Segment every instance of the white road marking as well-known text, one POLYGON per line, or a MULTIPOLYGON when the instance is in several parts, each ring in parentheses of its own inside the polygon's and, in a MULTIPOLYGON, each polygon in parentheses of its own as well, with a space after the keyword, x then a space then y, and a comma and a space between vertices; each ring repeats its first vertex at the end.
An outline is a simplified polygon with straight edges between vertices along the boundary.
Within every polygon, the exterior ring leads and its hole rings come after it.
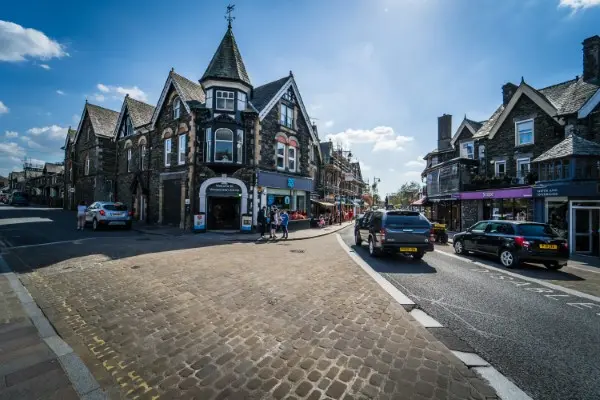
MULTIPOLYGON (((489 270, 499 272, 512 277, 525 281, 537 284, 557 291, 566 293, 574 296, 583 298, 600 303, 600 297, 595 296, 572 289, 550 283, 534 278, 521 275, 496 267, 482 263, 478 261, 472 261, 459 256, 435 249, 435 252, 460 260, 464 262, 471 263, 489 270)), ((516 286, 526 286, 524 283, 520 283, 516 286)), ((510 282, 516 284, 516 282, 510 282)))
POLYGON ((490 366, 485 367, 474 367, 473 369, 489 383, 502 400, 534 400, 520 389, 512 382, 494 368, 490 366))
POLYGON ((365 272, 391 296, 400 304, 404 306, 415 306, 414 302, 401 292, 392 284, 378 273, 359 256, 355 252, 349 248, 343 240, 340 234, 336 234, 338 242, 342 248, 356 264, 360 266, 365 272))
POLYGON ((598 270, 594 270, 590 268, 594 268, 595 267, 586 268, 578 267, 569 265, 568 264, 566 268, 568 269, 570 268, 593 273, 600 274, 600 271, 598 270))
POLYGON ((437 328, 444 327, 439 322, 420 309, 414 309, 410 311, 410 313, 414 319, 426 328, 437 328))
POLYGON ((469 367, 485 367, 490 365, 489 363, 475 353, 470 353, 458 351, 451 351, 456 357, 460 359, 463 363, 469 367))
POLYGON ((8 249, 19 249, 37 247, 48 246, 71 243, 72 244, 82 244, 83 241, 93 240, 110 239, 122 239, 131 238, 135 236, 116 237, 108 236, 100 236, 98 237, 89 237, 69 240, 52 242, 36 244, 27 245, 13 246, 8 249))
POLYGON ((54 222, 53 220, 48 218, 32 217, 24 217, 20 218, 6 218, 0 219, 0 226, 12 225, 17 224, 33 223, 48 222, 54 222))

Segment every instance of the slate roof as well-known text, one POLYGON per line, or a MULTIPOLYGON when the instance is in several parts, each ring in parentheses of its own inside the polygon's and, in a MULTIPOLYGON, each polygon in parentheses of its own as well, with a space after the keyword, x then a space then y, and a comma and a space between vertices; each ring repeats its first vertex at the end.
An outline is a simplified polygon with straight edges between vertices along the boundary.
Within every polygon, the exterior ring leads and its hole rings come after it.
POLYGON ((576 135, 571 135, 532 161, 536 163, 548 160, 558 159, 566 157, 577 156, 600 156, 600 144, 599 144, 576 135))
POLYGON ((205 94, 200 84, 194 82, 178 74, 171 70, 170 74, 172 79, 177 86, 181 93, 180 94, 184 101, 189 102, 198 101, 196 102, 205 103, 205 94))
POLYGON ((151 105, 145 103, 134 99, 128 96, 127 95, 125 99, 127 106, 128 112, 133 124, 134 128, 137 128, 146 125, 150 123, 154 112, 155 107, 151 105))
POLYGON ((242 57, 234 37, 231 27, 230 25, 200 81, 211 79, 228 79, 236 81, 241 81, 251 86, 250 80, 243 62, 242 57))
POLYGON ((478 131, 482 126, 485 121, 481 122, 474 121, 467 118, 465 118, 465 121, 476 131, 478 131))
POLYGON ((252 105, 256 108, 259 113, 264 109, 269 102, 279 91, 289 79, 289 75, 285 77, 258 87, 254 88, 252 97, 251 101, 252 105))
POLYGON ((114 134, 115 127, 120 113, 112 110, 88 103, 86 105, 87 111, 95 133, 97 135, 108 137, 112 137, 114 134))
POLYGON ((44 166, 45 173, 49 173, 54 174, 62 173, 64 169, 64 167, 62 164, 46 163, 44 166))
POLYGON ((564 115, 578 112, 581 107, 600 89, 600 86, 590 83, 584 81, 581 77, 544 88, 538 90, 557 110, 557 115, 564 115))
POLYGON ((487 137, 496 122, 504 109, 504 105, 500 105, 488 120, 483 123, 481 127, 473 136, 473 138, 480 138, 487 137))

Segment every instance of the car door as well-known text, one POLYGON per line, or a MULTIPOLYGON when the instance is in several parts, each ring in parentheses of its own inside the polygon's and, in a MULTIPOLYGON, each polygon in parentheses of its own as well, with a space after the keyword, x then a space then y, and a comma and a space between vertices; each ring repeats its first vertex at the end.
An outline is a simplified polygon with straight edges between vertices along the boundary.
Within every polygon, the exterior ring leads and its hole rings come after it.
POLYGON ((85 214, 85 218, 86 222, 92 222, 93 220, 95 210, 97 206, 97 203, 92 203, 87 209, 85 214))
POLYGON ((497 221, 490 221, 485 231, 483 236, 479 239, 476 245, 478 251, 484 253, 497 254, 497 249, 499 249, 501 244, 503 241, 507 231, 506 223, 501 222, 497 221))
POLYGON ((468 230, 464 235, 463 242, 465 250, 470 251, 478 251, 477 246, 478 242, 483 238, 485 231, 488 225, 488 221, 482 221, 477 223, 468 230))
POLYGON ((364 242, 368 240, 370 222, 373 215, 373 212, 367 212, 362 219, 359 228, 361 238, 364 242))

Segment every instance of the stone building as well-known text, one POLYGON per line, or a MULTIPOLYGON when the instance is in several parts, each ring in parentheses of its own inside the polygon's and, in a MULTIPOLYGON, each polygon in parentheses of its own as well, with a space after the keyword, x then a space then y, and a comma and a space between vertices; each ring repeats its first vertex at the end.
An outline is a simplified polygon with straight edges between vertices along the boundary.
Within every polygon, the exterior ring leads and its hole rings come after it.
POLYGON ((67 181, 68 191, 65 191, 65 204, 72 210, 79 202, 83 201, 88 205, 95 201, 109 201, 114 200, 114 181, 116 161, 115 155, 116 153, 113 138, 116 123, 119 116, 118 112, 86 102, 80 122, 71 144, 68 136, 65 145, 65 168, 67 172, 67 181))
MULTIPOLYGON (((600 36, 594 36, 583 41, 583 76, 536 90, 522 79, 519 85, 508 83, 502 86, 502 103, 487 121, 475 122, 465 118, 453 136, 448 140, 451 127, 451 116, 440 117, 437 149, 426 156, 427 165, 423 175, 427 182, 427 198, 433 211, 433 218, 451 224, 451 229, 464 229, 483 219, 514 219, 550 221, 549 209, 559 209, 561 222, 573 221, 577 213, 568 211, 576 200, 580 215, 589 214, 588 233, 600 224, 600 189, 597 184, 600 156, 592 144, 584 145, 584 140, 600 144, 600 61, 600 36), (570 181, 590 181, 586 189, 581 189, 580 196, 572 199, 552 193, 565 193, 564 189, 553 192, 539 189, 558 184, 555 180, 570 181), (438 206, 441 201, 445 207, 438 206)), ((600 248, 600 241, 582 233, 581 243, 586 242, 586 250, 600 248)), ((574 223, 570 228, 574 235, 574 223)), ((578 251, 576 245, 571 251, 578 251)))
POLYGON ((63 208, 66 210, 75 210, 75 202, 74 189, 75 191, 74 178, 73 163, 71 160, 71 156, 73 152, 73 144, 77 130, 72 129, 69 126, 63 147, 61 148, 64 152, 64 165, 63 194, 63 208))

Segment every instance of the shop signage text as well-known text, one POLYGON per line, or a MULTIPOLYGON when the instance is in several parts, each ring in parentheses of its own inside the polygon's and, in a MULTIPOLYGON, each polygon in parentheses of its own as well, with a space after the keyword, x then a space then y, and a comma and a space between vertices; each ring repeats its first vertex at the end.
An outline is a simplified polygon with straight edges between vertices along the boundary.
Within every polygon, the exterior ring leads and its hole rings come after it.
POLYGON ((529 187, 525 188, 511 189, 505 189, 493 191, 471 192, 466 192, 460 193, 460 199, 465 200, 470 200, 485 199, 496 198, 500 199, 505 198, 527 198, 532 197, 532 189, 529 187))
POLYGON ((241 188, 236 184, 224 182, 220 183, 216 183, 209 186, 206 191, 206 196, 227 197, 236 197, 241 195, 241 188))
POLYGON ((598 196, 600 193, 600 184, 593 182, 579 182, 577 183, 572 183, 548 185, 542 185, 533 188, 533 193, 534 197, 545 197, 568 196, 598 196))

